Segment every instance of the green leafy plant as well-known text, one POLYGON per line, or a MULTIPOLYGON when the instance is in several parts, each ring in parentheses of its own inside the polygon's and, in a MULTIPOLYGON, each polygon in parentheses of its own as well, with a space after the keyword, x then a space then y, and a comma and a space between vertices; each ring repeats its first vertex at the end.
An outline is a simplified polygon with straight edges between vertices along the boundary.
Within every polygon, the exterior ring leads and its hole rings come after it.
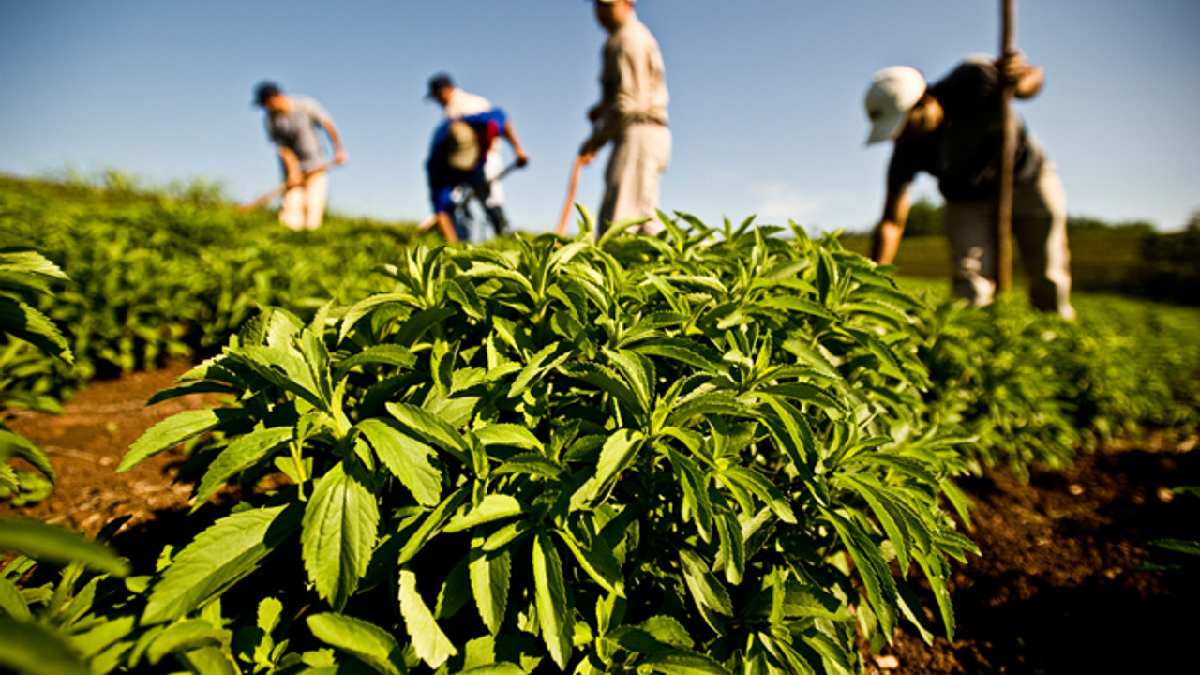
POLYGON ((921 422, 920 404, 929 379, 918 356, 912 316, 919 306, 870 264, 830 242, 814 242, 794 227, 789 241, 749 222, 712 230, 690 216, 665 218, 662 239, 622 237, 619 227, 592 243, 587 232, 571 243, 547 236, 495 248, 410 248, 389 271, 395 286, 342 309, 322 308, 308 323, 281 309, 253 318, 221 355, 197 367, 158 399, 200 391, 228 393, 231 405, 169 417, 132 445, 121 470, 187 439, 210 435, 194 459, 204 470, 195 495, 197 507, 237 478, 244 498, 178 551, 148 586, 138 625, 150 633, 223 606, 223 625, 265 636, 262 603, 277 597, 288 619, 268 645, 230 653, 231 663, 277 668, 363 665, 378 672, 526 672, 536 668, 581 672, 851 672, 860 667, 856 639, 860 631, 877 645, 889 640, 898 621, 913 621, 928 638, 909 580, 918 573, 933 590, 945 630, 954 631, 946 582, 950 562, 975 550, 940 505, 945 498, 966 517, 964 500, 953 485, 959 440, 921 422))
MULTIPOLYGON (((37 396, 12 386, 27 376, 28 361, 19 355, 36 350, 69 364, 73 359, 66 340, 52 321, 37 309, 26 302, 29 296, 39 293, 49 294, 51 283, 67 279, 57 266, 35 251, 20 249, 0 249, 0 386, 0 416, 13 405, 44 409, 49 407, 37 396)), ((54 479, 54 472, 49 458, 32 442, 7 428, 0 417, 0 498, 17 503, 36 501, 48 494, 54 479), (14 457, 23 460, 33 471, 22 470, 11 462, 14 457)))

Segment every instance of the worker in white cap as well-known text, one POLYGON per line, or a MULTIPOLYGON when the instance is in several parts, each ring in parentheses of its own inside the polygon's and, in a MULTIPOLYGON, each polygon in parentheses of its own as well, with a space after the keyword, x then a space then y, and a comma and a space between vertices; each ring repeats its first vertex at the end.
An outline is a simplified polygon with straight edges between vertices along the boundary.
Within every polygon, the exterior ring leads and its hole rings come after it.
MULTIPOLYGON (((935 176, 946 204, 944 221, 950 239, 954 293, 979 306, 991 304, 996 290, 995 207, 1002 141, 1002 71, 1015 86, 1015 98, 1028 100, 1042 91, 1044 72, 1017 55, 998 63, 986 57, 970 57, 938 82, 928 85, 920 72, 910 67, 891 67, 878 72, 865 97, 865 107, 872 126, 867 144, 891 140, 894 147, 887 175, 884 212, 875 232, 871 258, 881 263, 892 263, 898 251, 908 211, 907 188, 920 171, 935 176)), ((1069 255, 1067 238, 1065 193, 1054 167, 1019 118, 1014 167, 1013 229, 1030 283, 1030 296, 1033 306, 1071 319, 1069 255)))
POLYGON ((606 171, 605 192, 599 215, 598 229, 602 233, 611 223, 640 218, 650 218, 640 229, 645 233, 658 232, 662 226, 654 218, 659 202, 660 180, 669 163, 671 152, 671 134, 668 128, 667 106, 668 102, 664 63, 659 45, 647 27, 637 17, 634 0, 593 0, 596 20, 609 35, 602 52, 601 99, 590 111, 588 116, 593 125, 593 133, 580 147, 578 160, 581 165, 589 164, 601 148, 611 142, 613 146, 606 171))

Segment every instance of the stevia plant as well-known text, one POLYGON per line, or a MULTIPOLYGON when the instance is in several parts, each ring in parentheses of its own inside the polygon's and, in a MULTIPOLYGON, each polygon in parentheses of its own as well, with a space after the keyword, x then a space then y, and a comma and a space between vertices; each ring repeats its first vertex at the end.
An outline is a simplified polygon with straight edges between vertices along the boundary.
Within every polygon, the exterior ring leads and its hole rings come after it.
POLYGON ((242 497, 170 556, 143 595, 137 610, 139 644, 202 621, 234 631, 220 649, 225 668, 253 672, 364 667, 375 672, 487 672, 844 673, 860 669, 857 634, 882 645, 900 620, 912 621, 929 638, 909 582, 918 574, 932 587, 946 633, 954 632, 946 581, 949 562, 975 550, 939 504, 964 505, 949 478, 960 470, 951 436, 921 422, 926 375, 911 318, 918 305, 872 265, 793 226, 789 240, 748 221, 716 230, 686 215, 664 220, 663 238, 627 238, 618 227, 592 243, 588 226, 574 242, 543 235, 506 248, 411 248, 388 270, 395 287, 339 310, 327 305, 307 324, 284 310, 269 310, 250 322, 221 354, 194 369, 156 399, 203 391, 228 394, 226 406, 177 414, 151 429, 129 449, 121 471, 188 438, 211 435, 191 459, 203 472, 193 499, 198 509, 236 480, 242 497))
POLYGON ((35 251, 24 249, 0 248, 0 499, 20 504, 40 500, 48 494, 53 484, 54 472, 49 457, 33 443, 5 426, 4 417, 8 409, 17 406, 33 409, 52 408, 37 391, 23 386, 33 374, 39 373, 43 355, 71 364, 73 358, 65 338, 52 321, 26 301, 36 294, 50 295, 51 284, 67 278, 56 265, 35 251), (32 471, 12 462, 15 457, 22 460, 32 471))

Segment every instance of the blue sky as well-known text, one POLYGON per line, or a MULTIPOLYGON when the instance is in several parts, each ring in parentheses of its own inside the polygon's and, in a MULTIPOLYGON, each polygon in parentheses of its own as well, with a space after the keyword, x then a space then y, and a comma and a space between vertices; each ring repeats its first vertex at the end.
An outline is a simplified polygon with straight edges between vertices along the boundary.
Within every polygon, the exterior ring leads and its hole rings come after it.
MULTIPOLYGON (((573 0, 377 0, 354 2, 207 0, 200 2, 9 0, 0 5, 0 171, 24 174, 117 167, 157 184, 196 176, 221 180, 235 196, 249 197, 273 185, 278 169, 262 131, 260 115, 248 105, 253 84, 264 77, 322 100, 342 129, 352 162, 333 177, 331 203, 339 211, 391 218, 421 218, 428 210, 422 163, 438 109, 422 100, 425 79, 438 69, 453 72, 464 88, 487 96, 512 114, 534 163, 506 182, 513 222, 532 230, 550 227, 560 206, 573 153, 587 132, 584 113, 595 98, 601 34, 586 3, 573 0)), ((675 152, 663 189, 664 206, 712 219, 756 213, 774 222, 790 216, 811 227, 865 229, 878 217, 887 148, 862 146, 867 130, 860 100, 872 72, 887 65, 910 64, 936 78, 967 53, 996 50, 997 0, 826 0, 642 0, 640 14, 662 43, 668 71, 675 152)), ((1117 219, 1145 217, 1175 229, 1200 205, 1200 39, 1200 4, 1194 0, 1055 0, 1020 3, 1018 42, 1031 60, 1048 68, 1044 95, 1020 109, 1064 176, 1072 212, 1117 219)), ((599 199, 602 164, 585 172, 579 198, 593 208, 599 199)), ((923 179, 916 190, 932 195, 933 182, 923 179)))

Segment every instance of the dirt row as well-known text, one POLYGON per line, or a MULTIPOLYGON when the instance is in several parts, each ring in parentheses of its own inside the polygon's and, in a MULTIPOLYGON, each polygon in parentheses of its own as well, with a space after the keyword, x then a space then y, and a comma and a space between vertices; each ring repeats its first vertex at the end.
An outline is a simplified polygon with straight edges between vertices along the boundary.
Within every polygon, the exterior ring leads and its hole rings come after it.
MULTIPOLYGON (((984 553, 956 571, 952 581, 958 629, 954 643, 941 638, 926 646, 913 631, 899 630, 894 644, 868 659, 871 673, 1155 673, 1195 671, 1191 648, 1200 584, 1200 563, 1154 547, 1150 542, 1163 538, 1200 539, 1200 499, 1174 493, 1173 486, 1200 486, 1200 453, 1122 448, 1083 457, 1066 472, 1034 472, 1026 485, 1001 470, 963 483, 975 501, 972 536, 984 553)), ((128 531, 174 522, 186 504, 192 486, 174 480, 184 457, 178 451, 165 453, 122 475, 113 472, 130 443, 152 424, 174 413, 209 403, 198 396, 145 407, 145 400, 174 381, 184 365, 89 386, 65 406, 62 415, 22 414, 11 425, 48 451, 59 478, 52 497, 36 505, 17 509, 0 504, 0 515, 16 513, 95 534, 109 519, 129 514, 128 531)), ((117 539, 121 546, 131 546, 137 535, 117 539)), ((141 559, 156 551, 124 551, 141 559)))

